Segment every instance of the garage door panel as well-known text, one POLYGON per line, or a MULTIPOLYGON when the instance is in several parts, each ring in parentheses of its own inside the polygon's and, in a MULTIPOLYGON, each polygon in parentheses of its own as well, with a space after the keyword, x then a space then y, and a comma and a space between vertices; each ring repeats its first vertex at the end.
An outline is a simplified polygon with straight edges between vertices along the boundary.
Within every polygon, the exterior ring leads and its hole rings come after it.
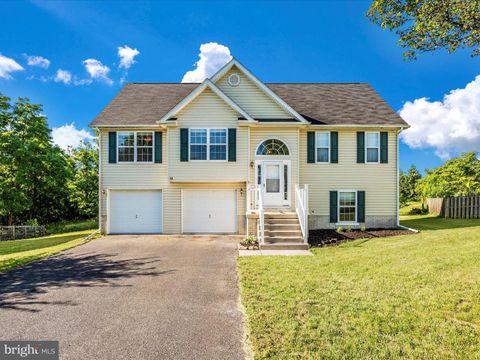
POLYGON ((235 190, 183 190, 183 232, 188 233, 236 233, 236 194, 235 190))
POLYGON ((122 191, 116 190, 110 192, 110 226, 109 233, 162 233, 162 191, 122 191))

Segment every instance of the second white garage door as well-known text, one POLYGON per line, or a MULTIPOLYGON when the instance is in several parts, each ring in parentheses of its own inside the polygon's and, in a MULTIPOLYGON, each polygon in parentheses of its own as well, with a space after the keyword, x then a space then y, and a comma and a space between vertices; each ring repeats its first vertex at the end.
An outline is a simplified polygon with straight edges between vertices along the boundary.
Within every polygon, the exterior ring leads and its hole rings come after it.
POLYGON ((236 196, 236 190, 187 190, 183 189, 183 233, 234 233, 237 231, 236 196))

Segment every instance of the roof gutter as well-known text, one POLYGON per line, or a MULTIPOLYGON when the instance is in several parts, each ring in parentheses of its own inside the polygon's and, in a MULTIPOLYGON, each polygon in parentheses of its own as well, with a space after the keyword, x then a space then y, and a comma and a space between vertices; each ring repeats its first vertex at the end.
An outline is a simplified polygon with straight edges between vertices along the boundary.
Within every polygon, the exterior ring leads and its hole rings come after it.
POLYGON ((320 127, 349 128, 395 128, 400 129, 400 131, 409 127, 409 126, 402 125, 398 124, 399 125, 383 124, 310 124, 311 127, 320 127))
POLYGON ((399 190, 400 192, 399 181, 399 171, 400 173, 399 164, 400 157, 399 142, 399 137, 400 133, 404 130, 405 127, 400 127, 397 132, 396 144, 397 148, 397 153, 396 160, 397 164, 396 179, 396 214, 396 223, 397 227, 406 229, 405 228, 404 226, 400 225, 399 212, 400 207, 400 203, 399 196, 400 198, 399 190))
POLYGON ((89 126, 93 129, 110 128, 156 128, 160 127, 160 125, 156 123, 157 124, 152 124, 148 125, 144 124, 132 124, 128 125, 124 124, 118 125, 120 124, 114 125, 101 125, 89 126))

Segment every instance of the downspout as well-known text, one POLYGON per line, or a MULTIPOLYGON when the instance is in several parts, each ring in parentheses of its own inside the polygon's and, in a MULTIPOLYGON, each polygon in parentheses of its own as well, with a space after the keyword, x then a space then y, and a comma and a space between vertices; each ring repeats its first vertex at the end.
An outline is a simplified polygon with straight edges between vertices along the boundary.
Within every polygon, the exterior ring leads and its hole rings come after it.
POLYGON ((400 227, 399 212, 399 208, 400 204, 399 197, 400 196, 399 191, 399 162, 400 158, 399 143, 399 136, 401 132, 402 130, 403 132, 403 127, 401 127, 397 132, 396 142, 397 150, 396 162, 397 167, 396 176, 396 218, 397 216, 396 223, 397 227, 400 227))
POLYGON ((101 165, 102 161, 101 156, 101 132, 96 128, 98 140, 98 230, 101 234, 102 222, 101 214, 102 194, 102 175, 101 171, 102 167, 101 165))

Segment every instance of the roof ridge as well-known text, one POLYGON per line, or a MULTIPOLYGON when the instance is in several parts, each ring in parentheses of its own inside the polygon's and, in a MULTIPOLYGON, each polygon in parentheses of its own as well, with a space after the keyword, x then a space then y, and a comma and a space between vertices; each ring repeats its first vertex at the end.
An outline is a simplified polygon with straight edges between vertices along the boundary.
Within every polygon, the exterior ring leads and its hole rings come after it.
POLYGON ((291 84, 308 85, 313 84, 311 85, 320 84, 324 84, 328 85, 330 84, 341 85, 360 84, 368 84, 366 85, 370 84, 366 82, 267 82, 264 84, 287 84, 287 85, 291 84))
MULTIPOLYGON (((358 84, 369 85, 369 82, 267 82, 263 84, 273 84, 271 85, 279 84, 283 84, 288 85, 292 84, 305 85, 317 85, 315 84, 324 85, 345 85, 358 84)), ((184 82, 186 83, 180 82, 128 82, 125 84, 150 85, 158 84, 177 85, 199 85, 202 83, 188 82, 184 82)))
POLYGON ((185 83, 179 82, 128 82, 125 84, 137 84, 141 85, 158 84, 166 84, 181 85, 185 84, 194 85, 199 85, 202 83, 186 82, 185 83))

